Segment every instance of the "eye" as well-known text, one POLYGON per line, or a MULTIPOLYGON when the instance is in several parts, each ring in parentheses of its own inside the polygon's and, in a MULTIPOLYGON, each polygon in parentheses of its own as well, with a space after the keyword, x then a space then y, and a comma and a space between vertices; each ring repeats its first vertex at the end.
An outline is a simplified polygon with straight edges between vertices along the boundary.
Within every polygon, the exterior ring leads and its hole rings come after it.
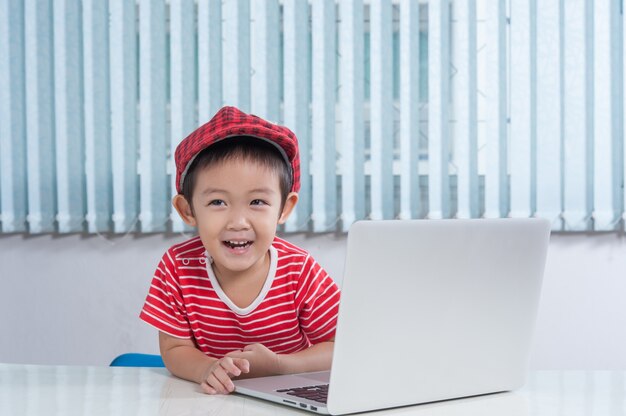
POLYGON ((216 199, 217 200, 212 200, 206 205, 211 206, 224 206, 225 204, 226 203, 222 200, 216 199))
POLYGON ((260 199, 256 199, 252 201, 251 200, 251 205, 255 205, 259 206, 262 205, 266 205, 268 204, 264 201, 260 199))

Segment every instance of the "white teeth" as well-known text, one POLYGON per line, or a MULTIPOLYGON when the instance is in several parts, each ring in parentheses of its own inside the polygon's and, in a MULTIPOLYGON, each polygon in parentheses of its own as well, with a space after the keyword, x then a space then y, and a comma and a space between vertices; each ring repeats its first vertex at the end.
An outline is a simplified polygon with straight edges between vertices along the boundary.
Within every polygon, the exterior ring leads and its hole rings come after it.
POLYGON ((250 245, 248 244, 252 244, 248 241, 226 241, 226 243, 230 246, 234 248, 240 248, 250 245))

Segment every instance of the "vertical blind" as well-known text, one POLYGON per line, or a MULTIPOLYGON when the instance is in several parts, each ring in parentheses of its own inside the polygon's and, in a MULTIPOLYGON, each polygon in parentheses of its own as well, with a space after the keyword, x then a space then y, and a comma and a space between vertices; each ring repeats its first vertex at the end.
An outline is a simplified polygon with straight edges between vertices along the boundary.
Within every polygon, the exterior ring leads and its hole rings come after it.
POLYGON ((620 0, 319 0, 235 0, 213 1, 173 0, 0 0, 0 225, 2 233, 109 233, 183 231, 188 230, 169 205, 174 189, 173 152, 180 140, 224 105, 232 105, 292 128, 300 140, 302 163, 302 188, 298 207, 285 226, 285 232, 345 231, 356 219, 540 217, 551 219, 555 231, 611 231, 623 229, 625 199, 624 188, 624 19, 620 0))

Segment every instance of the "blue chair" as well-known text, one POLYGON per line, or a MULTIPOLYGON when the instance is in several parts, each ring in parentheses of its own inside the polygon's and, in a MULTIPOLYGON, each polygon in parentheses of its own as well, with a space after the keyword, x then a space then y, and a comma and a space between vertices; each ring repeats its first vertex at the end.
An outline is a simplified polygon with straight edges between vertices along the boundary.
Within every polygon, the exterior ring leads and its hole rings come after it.
POLYGON ((139 353, 125 353, 115 358, 110 364, 110 366, 115 367, 165 367, 164 363, 160 355, 145 354, 139 353))

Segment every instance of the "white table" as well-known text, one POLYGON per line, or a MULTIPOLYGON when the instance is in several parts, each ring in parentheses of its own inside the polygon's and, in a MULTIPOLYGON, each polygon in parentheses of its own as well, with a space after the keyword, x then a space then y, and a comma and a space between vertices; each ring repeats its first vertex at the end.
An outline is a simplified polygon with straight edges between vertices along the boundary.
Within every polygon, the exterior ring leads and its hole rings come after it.
MULTIPOLYGON (((236 395, 210 396, 200 393, 198 385, 172 377, 165 369, 106 367, 54 366, 0 364, 0 415, 180 415, 277 416, 293 414, 313 414, 263 401, 236 395)), ((531 373, 527 385, 518 391, 394 409, 372 413, 378 415, 460 416, 537 416, 541 415, 588 416, 626 416, 626 371, 596 371, 592 372, 574 371, 542 371, 531 373)))

